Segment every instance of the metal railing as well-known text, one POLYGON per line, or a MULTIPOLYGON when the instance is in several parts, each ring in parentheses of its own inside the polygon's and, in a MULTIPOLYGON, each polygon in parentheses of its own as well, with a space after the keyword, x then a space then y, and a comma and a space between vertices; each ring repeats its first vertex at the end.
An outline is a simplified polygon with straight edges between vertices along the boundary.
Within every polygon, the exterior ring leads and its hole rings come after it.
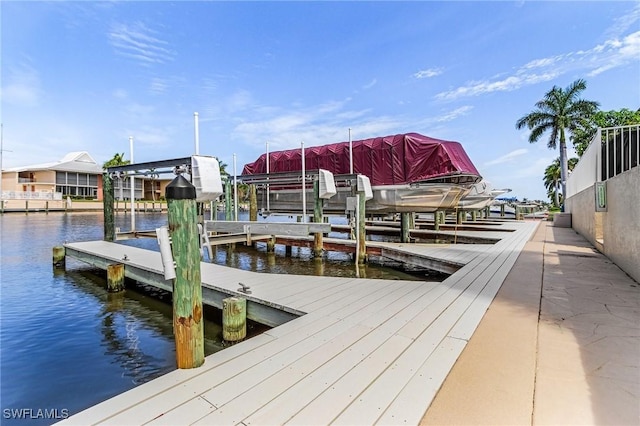
POLYGON ((638 166, 640 162, 640 125, 631 125, 599 129, 578 163, 567 179, 567 197, 570 197, 592 186, 596 182, 605 181, 638 166))

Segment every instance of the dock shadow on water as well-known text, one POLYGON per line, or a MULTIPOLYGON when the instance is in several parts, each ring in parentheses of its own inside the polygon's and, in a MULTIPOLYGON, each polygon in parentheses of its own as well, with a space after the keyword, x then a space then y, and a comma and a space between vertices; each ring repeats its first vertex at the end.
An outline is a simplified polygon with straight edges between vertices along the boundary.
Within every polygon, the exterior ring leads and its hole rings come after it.
MULTIPOLYGON (((111 294, 106 291, 106 274, 74 259, 67 259, 66 271, 52 269, 52 247, 67 242, 102 240, 103 222, 101 213, 0 214, 0 296, 1 398, 2 424, 50 424, 164 374, 176 368, 170 294, 129 282, 124 294, 111 294)), ((275 253, 266 253, 266 248, 255 249, 238 244, 232 249, 221 247, 215 250, 216 263, 261 272, 310 275, 353 276, 357 274, 371 278, 441 281, 442 277, 425 275, 425 271, 406 271, 390 268, 388 264, 368 265, 357 272, 349 254, 327 253, 323 261, 313 260, 310 250, 293 248, 291 255, 286 255, 284 248, 278 246, 275 253)), ((221 337, 221 312, 215 309, 205 307, 205 355, 224 349, 221 337)), ((154 229, 167 223, 166 215, 161 213, 136 214, 137 229, 154 229)), ((122 243, 158 251, 155 239, 139 239, 122 243)), ((267 328, 249 322, 248 336, 259 334, 267 328)), ((120 214, 116 218, 116 226, 127 229, 129 216, 120 214)))

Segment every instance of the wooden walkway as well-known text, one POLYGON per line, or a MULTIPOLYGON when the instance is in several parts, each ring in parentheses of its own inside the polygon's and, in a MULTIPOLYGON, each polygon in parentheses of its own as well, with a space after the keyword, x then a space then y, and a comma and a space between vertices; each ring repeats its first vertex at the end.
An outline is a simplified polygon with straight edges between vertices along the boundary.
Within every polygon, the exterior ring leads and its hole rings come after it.
MULTIPOLYGON (((515 231, 502 233, 502 240, 492 245, 451 246, 440 248, 411 244, 396 244, 396 248, 442 256, 456 255, 467 264, 441 283, 260 274, 202 263, 203 288, 215 287, 218 291, 237 295, 238 281, 250 286, 252 293, 247 299, 282 309, 295 318, 260 335, 209 356, 201 368, 189 370, 177 370, 106 401, 64 420, 61 424, 309 424, 417 424, 463 349, 538 222, 515 222, 503 225, 515 231)), ((129 270, 160 271, 160 259, 158 253, 126 247, 129 270)), ((67 244, 68 255, 96 259, 106 253, 85 254, 91 250, 113 250, 114 243, 90 242, 67 244)), ((125 253, 112 253, 105 263, 121 259, 125 253)))

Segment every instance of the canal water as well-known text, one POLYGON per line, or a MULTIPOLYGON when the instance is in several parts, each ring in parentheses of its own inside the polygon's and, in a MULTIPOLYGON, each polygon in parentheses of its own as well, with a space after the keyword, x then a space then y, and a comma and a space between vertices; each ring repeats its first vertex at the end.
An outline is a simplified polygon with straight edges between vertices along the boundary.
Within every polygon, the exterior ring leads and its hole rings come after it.
MULTIPOLYGON (((109 294, 104 290, 106 281, 104 274, 83 263, 68 258, 65 271, 54 270, 52 266, 52 247, 63 243, 103 239, 102 213, 0 214, 0 404, 2 411, 1 424, 24 424, 26 416, 29 424, 49 424, 67 415, 71 415, 175 369, 175 351, 173 338, 170 295, 155 294, 139 289, 128 289, 124 295, 109 294)), ((292 256, 285 256, 284 249, 268 254, 265 249, 254 250, 238 244, 234 250, 219 247, 214 253, 216 263, 263 272, 355 276, 356 271, 348 256, 334 253, 324 262, 312 262, 308 249, 293 249, 292 256)), ((206 312, 205 333, 205 351, 207 355, 223 349, 219 313, 212 309, 206 312)), ((408 274, 384 267, 371 266, 361 272, 369 278, 404 279, 426 279, 423 275, 408 274)), ((136 215, 136 229, 153 229, 166 223, 166 213, 145 213, 136 215)), ((156 239, 139 239, 122 243, 157 250, 156 239)), ((124 230, 130 228, 128 215, 118 214, 115 225, 124 230)), ((263 330, 259 325, 252 325, 247 333, 256 334, 263 330)))

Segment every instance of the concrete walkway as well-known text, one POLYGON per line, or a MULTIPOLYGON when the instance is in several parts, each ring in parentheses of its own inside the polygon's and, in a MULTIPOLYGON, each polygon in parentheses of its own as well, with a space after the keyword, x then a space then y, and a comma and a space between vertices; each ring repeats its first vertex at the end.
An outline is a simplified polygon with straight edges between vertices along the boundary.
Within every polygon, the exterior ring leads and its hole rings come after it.
POLYGON ((542 222, 532 240, 525 247, 481 323, 448 376, 422 420, 422 425, 569 425, 591 425, 595 424, 640 425, 640 286, 572 229, 554 227, 548 222, 542 222))

